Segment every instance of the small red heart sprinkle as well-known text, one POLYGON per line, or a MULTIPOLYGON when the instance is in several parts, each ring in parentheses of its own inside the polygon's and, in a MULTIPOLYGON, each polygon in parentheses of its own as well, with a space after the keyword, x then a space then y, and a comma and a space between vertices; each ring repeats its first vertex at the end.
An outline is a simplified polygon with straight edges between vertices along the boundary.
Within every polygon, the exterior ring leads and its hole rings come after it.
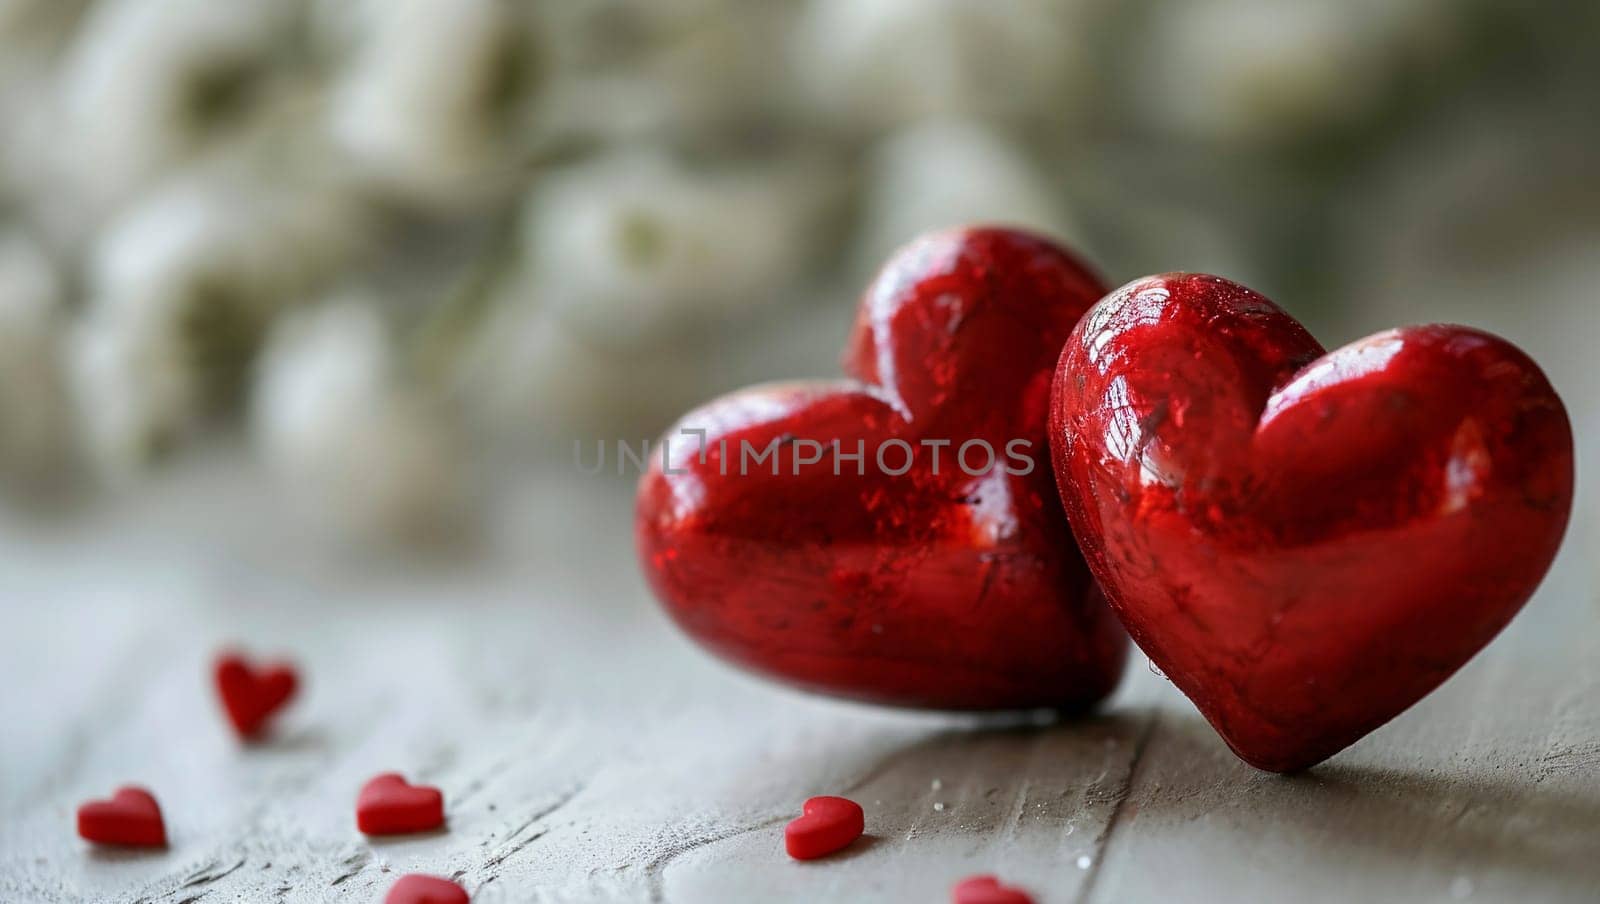
POLYGON ((77 812, 77 831, 82 838, 96 843, 132 846, 159 847, 166 845, 166 835, 161 811, 155 798, 143 788, 128 786, 117 790, 111 799, 90 801, 80 806, 77 812))
POLYGON ((1001 884, 995 876, 985 875, 967 878, 957 883, 952 889, 952 904, 1034 904, 1033 899, 1029 894, 1018 888, 1001 884))
POLYGON ((819 858, 843 849, 864 832, 864 812, 857 803, 841 797, 821 796, 807 799, 803 806, 803 815, 789 823, 785 831, 786 850, 791 857, 802 860, 819 858))
POLYGON ((291 665, 281 663, 258 669, 237 653, 225 653, 216 660, 214 670, 215 684, 227 717, 239 736, 247 740, 257 737, 268 719, 292 698, 298 686, 297 674, 291 665))
POLYGON ((399 834, 427 831, 440 827, 444 822, 443 797, 439 789, 429 786, 409 785, 399 773, 385 773, 372 778, 361 788, 356 805, 358 829, 365 834, 374 835, 399 834))
POLYGON ((455 883, 446 879, 422 874, 410 874, 402 877, 391 887, 384 900, 384 904, 467 904, 469 897, 466 891, 455 883))

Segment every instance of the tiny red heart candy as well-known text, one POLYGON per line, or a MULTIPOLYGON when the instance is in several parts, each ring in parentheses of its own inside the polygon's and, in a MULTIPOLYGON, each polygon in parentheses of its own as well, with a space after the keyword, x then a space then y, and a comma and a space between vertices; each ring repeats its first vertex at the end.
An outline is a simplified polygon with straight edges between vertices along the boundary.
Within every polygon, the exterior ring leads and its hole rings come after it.
POLYGON ((384 900, 385 904, 467 904, 469 897, 465 890, 452 881, 438 877, 420 874, 410 874, 402 877, 391 887, 384 900))
POLYGON ((964 879, 952 887, 952 904, 1034 904, 1030 895, 1018 888, 1001 884, 995 876, 985 875, 964 879))
POLYGON ((224 653, 215 661, 214 674, 216 688, 230 723, 241 738, 249 740, 259 736, 268 719, 294 697, 298 684, 297 674, 291 665, 282 663, 259 669, 237 653, 224 653))
POLYGON ((1006 229, 964 229, 928 235, 896 254, 864 295, 844 363, 851 380, 766 385, 732 393, 687 415, 653 447, 638 492, 636 530, 640 563, 656 595, 679 626, 711 651, 751 670, 816 691, 891 704, 955 709, 1050 707, 1081 710, 1108 695, 1121 675, 1129 645, 1074 546, 1046 461, 1045 428, 1050 371, 1076 321, 1105 291, 1100 281, 1066 251, 1039 237, 1006 229))
POLYGON ((1396 716, 1447 679, 1500 631, 1532 595, 1556 555, 1571 511, 1574 477, 1573 437, 1563 405, 1535 362, 1501 338, 1463 327, 1434 325, 1393 329, 1327 354, 1297 321, 1251 290, 1214 276, 1175 274, 1141 279, 1113 293, 1085 317, 1063 350, 1054 385, 1050 437, 1058 484, 1077 539, 1113 607, 1153 664, 1193 701, 1240 758, 1264 770, 1291 771, 1315 765, 1396 716))
POLYGON ((438 828, 444 823, 443 796, 438 788, 408 784, 399 773, 385 773, 372 778, 361 788, 356 805, 358 830, 369 835, 403 834, 427 831, 438 828))
POLYGON ((802 816, 788 823, 785 832, 786 850, 791 857, 801 860, 817 859, 845 848, 864 832, 864 812, 858 804, 845 798, 833 796, 811 797, 803 803, 802 816))
POLYGON ((158 847, 166 845, 166 836, 162 814, 155 798, 144 788, 128 786, 119 789, 109 800, 90 801, 80 806, 77 812, 77 831, 81 837, 94 843, 130 846, 158 847))

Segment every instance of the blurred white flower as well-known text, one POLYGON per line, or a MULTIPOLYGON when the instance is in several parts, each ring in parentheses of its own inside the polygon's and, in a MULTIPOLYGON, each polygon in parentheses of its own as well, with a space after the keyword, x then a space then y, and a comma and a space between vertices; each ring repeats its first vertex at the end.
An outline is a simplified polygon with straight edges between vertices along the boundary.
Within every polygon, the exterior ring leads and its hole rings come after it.
MULTIPOLYGON (((495 438, 537 441, 544 432, 596 436, 622 435, 644 423, 657 430, 663 417, 676 413, 702 399, 711 381, 693 350, 679 346, 620 349, 592 345, 536 300, 518 298, 498 306, 462 362, 458 378, 474 418, 495 438)), ((564 461, 571 449, 557 448, 564 461)))
POLYGON ((271 315, 349 260, 366 232, 359 214, 333 194, 280 185, 269 193, 250 181, 200 178, 179 180, 114 220, 93 250, 89 266, 87 306, 73 341, 72 358, 75 396, 93 460, 107 477, 130 477, 210 411, 234 401, 271 315))
POLYGON ((70 348, 71 388, 88 454, 100 475, 112 481, 126 481, 173 446, 196 416, 195 389, 174 341, 169 341, 166 332, 150 326, 138 328, 134 325, 95 323, 82 325, 72 334, 70 348))
POLYGON ((402 384, 393 356, 391 339, 374 300, 353 294, 289 316, 276 327, 261 358, 254 389, 251 424, 259 449, 301 510, 318 528, 359 541, 434 541, 459 535, 467 503, 464 455, 457 436, 437 409, 402 384))
POLYGON ((67 154, 70 169, 61 187, 86 194, 90 207, 102 207, 118 200, 210 138, 246 105, 270 72, 295 13, 294 4, 280 0, 102 0, 93 6, 65 57, 61 79, 65 137, 71 142, 58 150, 67 154))
POLYGON ((815 247, 814 225, 831 189, 808 165, 695 171, 659 153, 643 151, 603 157, 548 174, 535 188, 526 205, 526 258, 536 296, 594 343, 624 345, 682 328, 698 319, 754 308, 775 297, 798 272, 815 247))
POLYGON ((538 75, 534 28, 522 7, 506 0, 369 0, 354 7, 338 22, 352 55, 335 89, 332 128, 336 143, 352 156, 361 176, 410 201, 449 207, 476 201, 484 192, 507 182, 524 162, 517 157, 538 75))
POLYGON ((46 5, 42 0, 0 0, 0 38, 7 38, 26 27, 28 20, 46 5))
POLYGON ((259 362, 252 405, 252 420, 261 448, 269 460, 297 473, 336 454, 348 443, 347 426, 352 416, 362 421, 386 404, 391 390, 393 364, 387 327, 371 300, 362 298, 341 298, 285 318, 273 332, 259 362))
POLYGON ((48 238, 59 251, 73 243, 57 241, 62 236, 52 221, 61 196, 67 145, 76 143, 63 126, 58 92, 61 50, 83 13, 83 0, 0 0, 0 124, 0 197, 4 197, 7 217, 21 215, 34 235, 48 238))
POLYGON ((1076 0, 814 0, 793 52, 815 102, 823 109, 870 129, 932 114, 1060 120, 1071 118, 1088 84, 1089 3, 1076 0))
POLYGON ((1019 148, 995 131, 968 121, 937 121, 917 125, 897 133, 875 148, 869 162, 864 234, 858 245, 859 265, 866 271, 875 270, 892 251, 925 231, 969 223, 991 223, 1027 227, 1064 240, 1076 239, 1078 233, 1060 197, 1061 191, 1019 148))
POLYGON ((803 4, 739 2, 735 0, 599 0, 595 2, 542 4, 538 9, 543 32, 561 37, 544 48, 549 80, 540 118, 546 131, 611 142, 645 137, 700 136, 731 130, 751 121, 772 122, 794 113, 797 78, 774 48, 781 48, 799 18, 803 4))
POLYGON ((31 40, 43 38, 52 43, 67 29, 74 27, 91 0, 0 0, 0 38, 11 48, 31 40))
POLYGON ((70 461, 71 426, 61 359, 63 328, 59 282, 53 262, 30 237, 12 230, 0 231, 0 475, 15 479, 29 490, 28 484, 60 476, 70 461))
POLYGON ((1189 0, 1166 4, 1156 13, 1132 63, 1133 98, 1153 124, 1208 139, 1252 143, 1271 143, 1322 128, 1355 122, 1383 99, 1397 65, 1440 34, 1443 24, 1438 0, 1298 0, 1292 4, 1270 0, 1189 0))
POLYGON ((0 54, 0 121, 6 124, 0 131, 0 194, 16 202, 27 200, 30 189, 41 188, 51 168, 43 165, 46 154, 60 154, 53 141, 60 130, 54 127, 55 111, 51 105, 38 103, 38 96, 53 89, 54 83, 50 57, 45 50, 0 34, 4 49, 0 54))

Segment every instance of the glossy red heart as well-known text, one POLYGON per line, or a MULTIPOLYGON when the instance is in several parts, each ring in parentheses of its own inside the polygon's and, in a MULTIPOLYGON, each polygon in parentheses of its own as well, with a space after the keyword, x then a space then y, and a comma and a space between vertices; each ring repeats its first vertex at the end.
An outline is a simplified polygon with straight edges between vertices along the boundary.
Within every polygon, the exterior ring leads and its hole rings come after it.
POLYGON ((428 831, 444 825, 443 794, 435 787, 408 784, 399 773, 383 773, 368 781, 359 792, 356 808, 358 829, 365 834, 374 835, 400 834, 428 831))
POLYGON ((793 858, 803 860, 815 859, 840 851, 864 833, 864 813, 859 805, 845 798, 832 796, 811 797, 803 803, 802 816, 788 823, 785 832, 786 852, 793 858))
POLYGON ((286 663, 258 669, 237 653, 223 653, 214 664, 214 678, 216 689, 230 723, 240 737, 249 740, 259 736, 268 719, 288 702, 296 692, 298 683, 296 672, 286 663))
POLYGON ((1535 363, 1506 341, 1468 328, 1436 325, 1390 330, 1328 354, 1298 323, 1260 295, 1215 276, 1176 274, 1142 279, 1117 290, 1085 317, 1063 351, 1054 386, 1050 432, 1057 479, 1078 540, 1114 608, 1151 661, 1188 695, 1240 757, 1263 770, 1290 771, 1315 765, 1381 725, 1434 689, 1495 636, 1537 588, 1557 550, 1570 513, 1574 474, 1572 435, 1564 407, 1535 363))
POLYGON ((1021 889, 1001 884, 997 878, 991 875, 972 877, 958 882, 952 889, 952 904, 1033 904, 1033 898, 1021 889))
POLYGON ((115 845, 158 847, 166 845, 166 836, 162 814, 155 798, 144 788, 129 786, 118 789, 111 799, 91 801, 80 806, 77 812, 77 831, 81 837, 92 842, 115 845))
POLYGON ((384 904, 468 904, 469 896, 458 884, 443 878, 419 874, 408 874, 396 881, 385 897, 384 904))
POLYGON ((730 394, 685 416, 653 450, 637 499, 637 542, 642 569, 669 614, 702 645, 741 666, 812 690, 879 702, 940 708, 1085 707, 1113 689, 1126 658, 1126 641, 1076 552, 1049 473, 1044 433, 1050 371, 1077 318, 1102 294, 1101 283, 1069 254, 1041 238, 1005 229, 970 229, 925 236, 896 255, 866 293, 844 363, 853 380, 765 385, 730 394))

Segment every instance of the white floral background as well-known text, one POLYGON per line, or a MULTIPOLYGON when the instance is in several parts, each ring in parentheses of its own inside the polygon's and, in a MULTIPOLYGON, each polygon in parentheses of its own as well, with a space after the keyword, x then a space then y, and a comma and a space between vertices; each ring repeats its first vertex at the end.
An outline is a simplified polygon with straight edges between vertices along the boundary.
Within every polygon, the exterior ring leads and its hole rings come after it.
POLYGON ((1466 321, 1511 307, 1527 311, 1528 336, 1578 347, 1600 275, 1598 8, 1460 0, 495 0, 0 0, 0 475, 8 505, 30 512, 94 505, 223 446, 242 446, 306 523, 359 546, 467 540, 498 474, 569 465, 574 438, 646 438, 691 404, 752 380, 830 373, 858 291, 889 250, 923 229, 982 219, 1036 226, 1073 242, 1115 283, 1164 269, 1216 271, 1270 293, 1335 344, 1424 311, 1466 321))

